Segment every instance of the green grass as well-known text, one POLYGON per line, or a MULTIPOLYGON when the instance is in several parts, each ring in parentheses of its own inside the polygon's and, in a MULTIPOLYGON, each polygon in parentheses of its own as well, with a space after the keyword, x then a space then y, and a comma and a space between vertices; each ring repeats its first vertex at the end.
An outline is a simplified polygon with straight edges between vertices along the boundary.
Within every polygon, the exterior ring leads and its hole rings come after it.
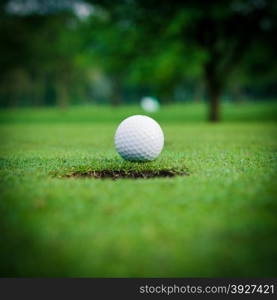
MULTIPOLYGON (((0 111, 0 123, 58 123, 62 122, 73 123, 113 123, 121 121, 126 115, 137 114, 144 114, 143 110, 137 106, 130 106, 108 107, 99 105, 97 106, 86 106, 88 107, 73 106, 66 110, 60 110, 53 108, 30 108, 7 110, 0 111)), ((254 105, 250 102, 245 102, 236 105, 231 103, 222 103, 222 110, 223 120, 230 122, 240 122, 273 121, 277 121, 277 103, 258 102, 254 105)), ((206 122, 207 110, 207 106, 202 103, 197 104, 193 103, 185 103, 187 104, 168 105, 162 106, 161 110, 153 115, 159 122, 175 123, 186 122, 206 122)))
POLYGON ((224 112, 226 122, 211 124, 203 122, 205 106, 173 106, 157 115, 165 134, 165 149, 156 161, 144 164, 124 162, 114 151, 113 136, 119 119, 141 111, 134 107, 120 108, 111 114, 111 109, 102 107, 97 114, 95 108, 87 109, 73 108, 63 116, 53 110, 17 110, 1 112, 0 182, 0 276, 85 276, 102 277, 149 276, 154 277, 191 276, 277 276, 277 220, 276 216, 277 172, 277 154, 276 124, 273 117, 276 105, 248 105, 234 106, 224 112), (63 178, 62 176, 76 170, 82 171, 107 169, 142 170, 156 170, 165 168, 188 169, 191 175, 172 178, 103 180, 86 178, 63 178), (184 120, 184 116, 190 116, 190 120, 184 120))

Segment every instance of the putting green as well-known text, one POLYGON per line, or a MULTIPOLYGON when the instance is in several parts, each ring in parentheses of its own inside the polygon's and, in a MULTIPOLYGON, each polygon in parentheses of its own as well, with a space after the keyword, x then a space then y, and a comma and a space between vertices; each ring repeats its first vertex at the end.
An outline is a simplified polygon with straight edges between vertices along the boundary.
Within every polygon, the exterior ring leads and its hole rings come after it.
MULTIPOLYGON (((86 110, 78 109, 73 119, 52 120, 43 109, 40 114, 49 117, 36 120, 36 111, 7 112, 6 117, 2 111, 0 152, 1 178, 0 222, 1 227, 0 268, 2 276, 98 276, 109 277, 140 276, 254 276, 265 277, 276 276, 277 230, 276 208, 277 151, 276 124, 272 118, 258 114, 247 122, 237 121, 230 115, 229 121, 217 124, 198 123, 194 120, 182 122, 170 117, 172 112, 162 112, 157 116, 165 134, 165 149, 156 161, 144 164, 124 162, 115 152, 113 144, 114 131, 123 113, 123 108, 109 121, 80 121, 80 114, 87 114, 86 110), (179 176, 171 178, 127 179, 63 178, 65 174, 95 170, 119 170, 139 172, 157 171, 165 169, 188 170, 190 176, 179 176)), ((250 113, 246 108, 240 114, 251 115, 257 107, 253 106, 250 113)), ((136 113, 127 107, 127 114, 136 113)))

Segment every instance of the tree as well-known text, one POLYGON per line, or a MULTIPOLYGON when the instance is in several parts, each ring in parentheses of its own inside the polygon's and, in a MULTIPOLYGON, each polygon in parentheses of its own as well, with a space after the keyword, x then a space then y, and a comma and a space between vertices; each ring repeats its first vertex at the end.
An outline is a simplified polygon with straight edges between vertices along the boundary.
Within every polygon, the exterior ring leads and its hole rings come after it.
POLYGON ((86 72, 87 70, 80 61, 79 57, 82 53, 83 39, 82 33, 79 29, 80 20, 74 15, 71 8, 68 4, 73 4, 73 1, 69 1, 49 2, 45 0, 29 1, 28 10, 25 9, 24 2, 19 2, 16 7, 21 8, 17 11, 10 11, 7 9, 13 1, 2 1, 0 7, 1 24, 0 29, 1 46, 0 53, 0 65, 1 69, 0 80, 0 95, 4 100, 6 105, 18 105, 20 98, 28 98, 28 104, 39 105, 48 104, 46 99, 47 91, 49 89, 54 90, 54 102, 51 98, 51 104, 56 101, 61 108, 65 108, 70 102, 70 98, 73 90, 82 91, 81 87, 86 85, 88 80, 86 72))
MULTIPOLYGON (((207 1, 195 0, 177 1, 159 0, 93 0, 89 1, 73 0, 50 1, 44 0, 1 0, 0 5, 1 24, 0 29, 1 48, 0 63, 1 70, 0 79, 0 97, 16 105, 21 104, 21 99, 33 99, 31 104, 40 105, 58 102, 59 106, 64 107, 74 99, 86 99, 86 93, 94 88, 92 82, 98 73, 112 86, 111 103, 116 105, 124 101, 124 93, 129 90, 138 95, 143 89, 160 98, 162 102, 172 101, 176 92, 186 89, 197 91, 201 94, 206 93, 209 104, 209 120, 217 122, 220 118, 220 100, 224 92, 228 89, 252 84, 254 78, 258 78, 261 86, 267 85, 262 78, 267 78, 273 84, 277 67, 273 66, 275 61, 277 28, 276 23, 276 2, 268 0, 232 0, 227 2, 218 0, 207 1), (76 7, 82 8, 90 2, 92 9, 85 20, 76 16, 76 7)), ((103 90, 110 90, 105 87, 98 85, 103 90)))
POLYGON ((139 39, 138 31, 134 28, 127 26, 123 20, 115 18, 114 14, 111 12, 99 12, 95 7, 95 12, 91 19, 82 26, 85 38, 84 41, 84 47, 89 58, 88 63, 91 69, 95 68, 100 69, 110 78, 111 92, 111 104, 116 106, 123 102, 123 88, 133 66, 135 58, 139 56, 139 50, 135 46, 139 39))
MULTIPOLYGON (((112 14, 114 20, 118 22, 124 22, 138 31, 141 39, 136 47, 143 47, 143 54, 145 59, 153 57, 153 48, 157 47, 155 55, 162 56, 165 50, 162 46, 166 44, 174 44, 181 40, 183 47, 183 56, 193 57, 194 51, 204 53, 203 59, 199 61, 202 67, 202 73, 206 87, 209 104, 209 120, 215 122, 220 120, 220 98, 233 71, 237 69, 253 45, 253 41, 257 42, 261 40, 269 45, 271 41, 267 39, 263 40, 265 33, 264 22, 272 22, 270 32, 276 32, 276 2, 268 0, 255 1, 251 0, 235 0, 226 2, 218 0, 209 1, 193 0, 184 1, 150 0, 130 1, 124 0, 118 1, 103 0, 94 2, 101 6, 112 14)), ((152 64, 153 68, 160 66, 152 64)))

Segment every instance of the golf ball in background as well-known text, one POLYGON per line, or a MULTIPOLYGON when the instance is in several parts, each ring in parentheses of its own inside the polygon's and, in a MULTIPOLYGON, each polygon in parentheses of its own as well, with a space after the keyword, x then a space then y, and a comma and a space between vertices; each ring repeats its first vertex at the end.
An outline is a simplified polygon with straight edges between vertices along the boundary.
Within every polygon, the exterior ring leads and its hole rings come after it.
POLYGON ((155 159, 159 155, 163 148, 164 142, 164 137, 163 132, 161 128, 157 122, 153 119, 149 117, 141 115, 134 115, 123 120, 118 127, 115 134, 115 145, 117 151, 123 159, 131 161, 150 161, 155 159))
POLYGON ((158 100, 152 97, 143 97, 141 100, 141 106, 143 110, 149 113, 153 113, 159 110, 160 106, 160 104, 158 100))

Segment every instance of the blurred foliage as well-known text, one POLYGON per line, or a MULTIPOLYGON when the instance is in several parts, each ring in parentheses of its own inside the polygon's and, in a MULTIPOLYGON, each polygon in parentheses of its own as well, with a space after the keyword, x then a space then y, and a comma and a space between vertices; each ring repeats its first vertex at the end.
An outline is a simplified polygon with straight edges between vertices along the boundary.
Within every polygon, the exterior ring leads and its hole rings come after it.
POLYGON ((1 43, 0 68, 0 106, 58 105, 64 107, 71 103, 87 103, 94 102, 118 104, 122 102, 137 102, 142 96, 149 95, 156 96, 163 102, 202 99, 206 98, 211 104, 210 119, 218 119, 218 104, 223 95, 242 100, 248 97, 274 98, 277 92, 275 82, 277 70, 275 55, 277 49, 276 40, 276 2, 268 0, 234 0, 226 2, 217 0, 211 1, 197 1, 171 2, 163 0, 159 1, 95 0, 88 1, 2 0, 0 4, 0 35, 1 43))

